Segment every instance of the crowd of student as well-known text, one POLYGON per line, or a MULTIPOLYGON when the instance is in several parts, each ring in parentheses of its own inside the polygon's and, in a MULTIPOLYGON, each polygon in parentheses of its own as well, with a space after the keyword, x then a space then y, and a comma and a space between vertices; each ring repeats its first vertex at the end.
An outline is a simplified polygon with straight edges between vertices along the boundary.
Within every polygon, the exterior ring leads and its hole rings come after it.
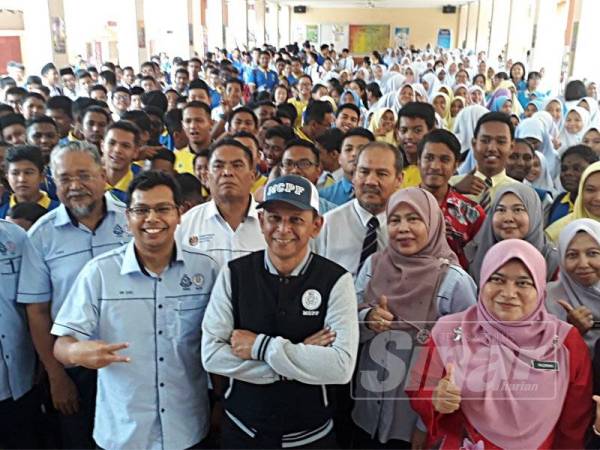
POLYGON ((528 71, 524 64, 459 50, 399 48, 359 58, 324 43, 317 49, 308 43, 277 49, 268 45, 248 51, 218 49, 202 59, 156 57, 136 69, 105 62, 99 70, 84 63, 59 69, 49 62, 36 77, 12 61, 0 88, 0 448, 386 448, 503 449, 598 448, 600 441, 600 389, 600 112, 595 82, 574 80, 557 87, 546 84, 543 71, 528 71))

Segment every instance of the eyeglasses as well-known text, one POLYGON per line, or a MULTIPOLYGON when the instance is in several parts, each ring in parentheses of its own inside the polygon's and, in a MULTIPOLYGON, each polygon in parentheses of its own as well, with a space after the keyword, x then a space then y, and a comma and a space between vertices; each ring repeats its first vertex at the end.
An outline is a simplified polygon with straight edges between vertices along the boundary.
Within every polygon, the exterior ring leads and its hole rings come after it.
POLYGON ((317 166, 318 164, 311 161, 307 159, 302 159, 298 161, 296 161, 289 159, 283 159, 282 164, 283 168, 290 170, 296 167, 301 170, 309 169, 309 168, 313 166, 317 166))
POLYGON ((95 174, 85 173, 81 173, 83 174, 71 176, 67 175, 61 175, 54 178, 56 183, 62 185, 68 185, 74 181, 82 183, 86 183, 91 181, 99 176, 95 174))
POLYGON ((175 205, 169 204, 164 205, 159 205, 154 207, 144 206, 139 206, 128 208, 128 211, 135 216, 139 218, 143 218, 148 217, 151 211, 154 211, 157 215, 161 217, 165 217, 170 215, 179 208, 175 205))

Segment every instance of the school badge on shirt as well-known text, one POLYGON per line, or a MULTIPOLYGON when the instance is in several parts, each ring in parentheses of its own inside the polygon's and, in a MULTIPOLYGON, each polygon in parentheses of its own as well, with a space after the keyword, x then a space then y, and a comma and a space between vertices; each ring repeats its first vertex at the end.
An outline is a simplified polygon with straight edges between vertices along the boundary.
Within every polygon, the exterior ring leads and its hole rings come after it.
POLYGON ((305 316, 316 316, 320 314, 317 310, 320 306, 322 302, 322 298, 320 293, 314 289, 309 289, 303 293, 302 298, 302 305, 305 310, 301 313, 305 316))

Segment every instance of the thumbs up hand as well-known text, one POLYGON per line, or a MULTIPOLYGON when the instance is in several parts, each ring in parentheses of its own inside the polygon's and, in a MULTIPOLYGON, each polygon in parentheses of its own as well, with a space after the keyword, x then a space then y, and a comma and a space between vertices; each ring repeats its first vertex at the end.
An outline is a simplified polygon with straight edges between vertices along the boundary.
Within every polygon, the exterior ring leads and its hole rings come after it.
POLYGON ((378 305, 372 308, 366 316, 367 326, 369 329, 377 333, 391 330, 391 321, 395 318, 388 308, 388 301, 386 296, 382 295, 379 299, 378 305))
POLYGON ((455 412, 460 408, 461 396, 460 389, 455 385, 454 378, 454 367, 452 364, 448 364, 446 368, 446 375, 438 383, 433 393, 433 397, 432 401, 434 409, 441 414, 449 414, 455 412))
POLYGON ((557 302, 567 313, 567 322, 571 324, 576 328, 577 328, 581 335, 585 335, 589 329, 593 328, 594 322, 594 318, 592 312, 587 307, 583 306, 575 308, 570 304, 564 300, 557 300, 557 302))

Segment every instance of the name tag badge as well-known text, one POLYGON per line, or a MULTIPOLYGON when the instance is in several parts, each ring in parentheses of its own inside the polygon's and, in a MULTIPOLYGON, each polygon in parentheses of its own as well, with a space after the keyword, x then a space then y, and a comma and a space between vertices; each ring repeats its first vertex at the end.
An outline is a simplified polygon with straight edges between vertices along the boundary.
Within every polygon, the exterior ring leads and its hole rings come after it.
POLYGON ((543 361, 533 360, 532 359, 531 364, 534 369, 545 370, 554 371, 558 371, 559 369, 559 365, 557 361, 543 361))

